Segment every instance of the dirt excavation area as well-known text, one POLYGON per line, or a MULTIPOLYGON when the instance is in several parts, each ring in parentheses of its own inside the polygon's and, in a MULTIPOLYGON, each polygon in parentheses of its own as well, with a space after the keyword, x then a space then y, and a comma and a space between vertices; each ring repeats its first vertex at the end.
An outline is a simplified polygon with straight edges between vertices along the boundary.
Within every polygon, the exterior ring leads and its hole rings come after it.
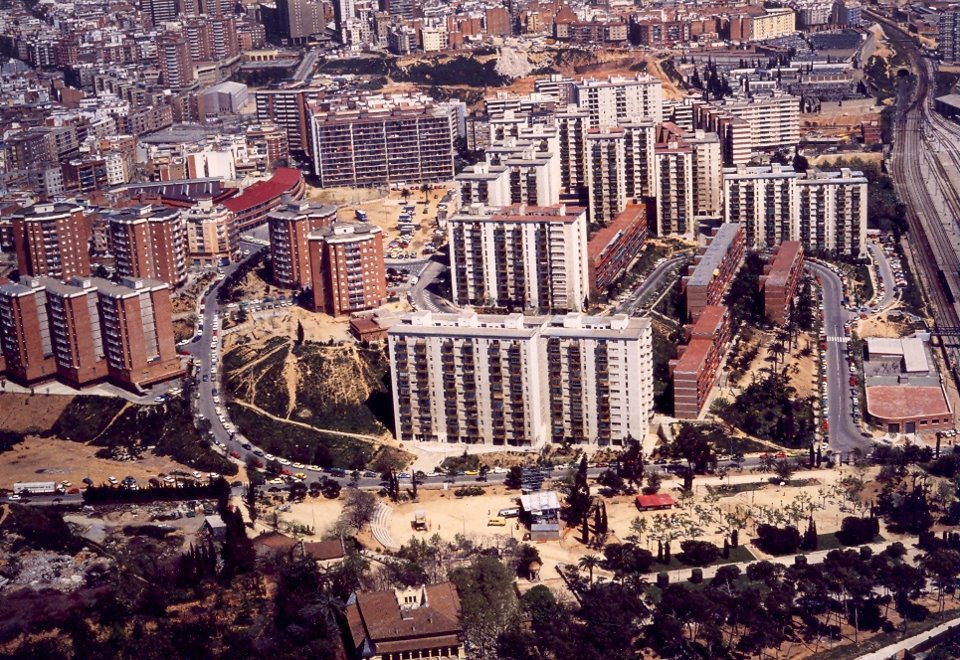
POLYGON ((145 453, 142 459, 127 461, 117 461, 95 457, 99 447, 53 438, 41 438, 29 436, 25 441, 0 457, 0 489, 12 489, 13 482, 34 481, 70 481, 74 486, 81 487, 83 478, 89 478, 96 484, 106 483, 111 476, 121 479, 129 475, 145 485, 149 478, 179 472, 186 473, 192 470, 167 458, 145 453))

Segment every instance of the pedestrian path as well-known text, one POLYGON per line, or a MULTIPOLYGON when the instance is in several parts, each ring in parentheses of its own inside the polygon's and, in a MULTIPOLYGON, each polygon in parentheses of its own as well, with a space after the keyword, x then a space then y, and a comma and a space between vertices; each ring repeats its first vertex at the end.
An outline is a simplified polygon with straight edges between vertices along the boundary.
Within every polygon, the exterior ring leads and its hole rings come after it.
POLYGON ((883 649, 867 654, 858 657, 857 660, 885 660, 897 656, 902 652, 907 651, 947 631, 960 625, 960 617, 939 625, 932 629, 883 648, 883 649))
POLYGON ((826 338, 828 342, 843 343, 849 343, 849 338, 845 336, 830 336, 826 338))

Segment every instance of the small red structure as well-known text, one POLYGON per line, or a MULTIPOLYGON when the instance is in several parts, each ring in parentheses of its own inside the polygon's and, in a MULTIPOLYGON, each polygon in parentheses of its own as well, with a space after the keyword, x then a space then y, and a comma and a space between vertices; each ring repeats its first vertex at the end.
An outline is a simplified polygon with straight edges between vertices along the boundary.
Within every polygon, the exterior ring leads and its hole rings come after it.
POLYGON ((636 495, 636 505, 638 509, 642 511, 670 509, 676 505, 676 501, 670 495, 662 493, 658 493, 650 495, 636 495))

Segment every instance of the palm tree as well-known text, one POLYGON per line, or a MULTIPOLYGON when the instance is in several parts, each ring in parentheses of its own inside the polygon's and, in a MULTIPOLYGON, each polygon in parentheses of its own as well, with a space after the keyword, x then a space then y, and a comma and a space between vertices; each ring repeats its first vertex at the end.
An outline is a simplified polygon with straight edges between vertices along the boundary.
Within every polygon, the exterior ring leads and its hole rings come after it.
POLYGON ((593 583, 593 574, 595 568, 601 565, 602 559, 597 555, 585 555, 579 559, 578 564, 580 569, 589 571, 589 581, 592 586, 593 583))

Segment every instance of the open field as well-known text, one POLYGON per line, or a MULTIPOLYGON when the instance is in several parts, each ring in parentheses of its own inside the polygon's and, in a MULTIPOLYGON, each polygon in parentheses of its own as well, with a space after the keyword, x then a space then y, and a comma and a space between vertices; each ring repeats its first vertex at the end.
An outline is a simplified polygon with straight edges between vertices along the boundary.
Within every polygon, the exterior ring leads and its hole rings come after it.
POLYGON ((99 447, 53 438, 41 438, 30 435, 23 444, 18 445, 10 452, 4 454, 0 460, 0 488, 10 489, 15 481, 71 481, 75 486, 82 487, 82 479, 88 477, 98 484, 106 482, 110 475, 120 479, 130 475, 144 483, 150 478, 178 471, 191 471, 191 469, 168 458, 147 453, 136 461, 117 461, 95 457, 99 447))
POLYGON ((0 430, 4 430, 22 433, 38 430, 42 431, 51 428, 70 403, 73 397, 65 396, 18 394, 4 391, 0 396, 0 430))

